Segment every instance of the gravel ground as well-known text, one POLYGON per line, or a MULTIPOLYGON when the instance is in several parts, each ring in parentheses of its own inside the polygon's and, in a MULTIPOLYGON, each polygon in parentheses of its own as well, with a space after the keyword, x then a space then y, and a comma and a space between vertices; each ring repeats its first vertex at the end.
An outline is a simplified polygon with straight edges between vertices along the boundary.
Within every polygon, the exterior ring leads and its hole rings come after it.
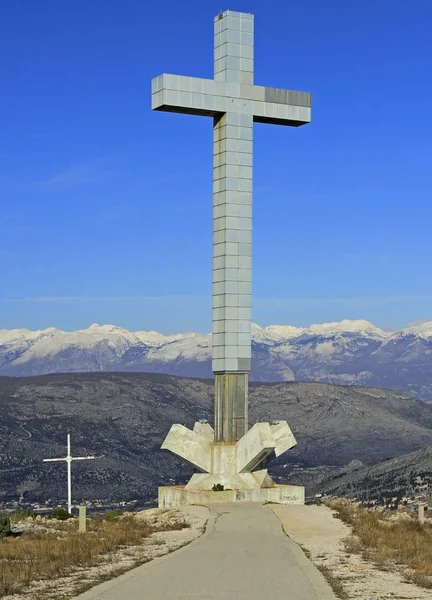
POLYGON ((432 591, 425 589, 404 581, 404 577, 396 565, 390 570, 382 570, 370 562, 355 554, 347 554, 344 549, 343 540, 351 533, 350 528, 341 521, 333 517, 333 511, 324 506, 304 506, 274 505, 272 509, 281 522, 285 532, 294 541, 310 553, 310 558, 315 565, 329 568, 334 577, 339 579, 349 599, 364 600, 382 600, 386 599, 401 600, 432 600, 432 591))
MULTIPOLYGON (((193 506, 172 510, 151 509, 139 512, 134 516, 141 520, 146 520, 152 524, 167 524, 180 521, 186 521, 190 527, 179 530, 155 533, 145 540, 141 546, 131 546, 111 553, 102 557, 99 565, 74 570, 70 575, 54 580, 44 580, 34 584, 24 592, 25 600, 66 600, 73 597, 97 584, 114 577, 141 564, 174 551, 192 541, 204 533, 210 510, 202 506, 193 506)), ((22 600, 23 594, 15 594, 2 597, 5 600, 22 600)))

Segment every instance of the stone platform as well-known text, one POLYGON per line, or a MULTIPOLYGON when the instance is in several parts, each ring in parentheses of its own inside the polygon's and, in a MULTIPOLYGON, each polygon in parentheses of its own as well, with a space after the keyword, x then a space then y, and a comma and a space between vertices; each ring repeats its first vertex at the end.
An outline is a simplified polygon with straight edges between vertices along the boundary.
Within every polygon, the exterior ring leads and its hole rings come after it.
POLYGON ((297 443, 286 421, 276 421, 271 423, 257 422, 238 442, 214 442, 214 429, 205 421, 195 422, 193 431, 180 424, 173 425, 161 448, 183 459, 195 467, 196 472, 185 486, 159 487, 159 508, 170 508, 184 505, 239 502, 272 502, 284 504, 304 504, 304 490, 303 486, 278 485, 272 480, 267 470, 268 461, 281 455, 297 443), (219 486, 223 487, 221 491, 214 490, 219 486))
POLYGON ((305 490, 303 486, 285 485, 276 485, 273 487, 252 489, 215 491, 209 490, 194 490, 188 489, 184 486, 166 486, 158 488, 158 504, 159 508, 174 508, 186 505, 202 505, 218 503, 247 502, 272 502, 280 504, 295 504, 300 505, 304 504, 305 490))

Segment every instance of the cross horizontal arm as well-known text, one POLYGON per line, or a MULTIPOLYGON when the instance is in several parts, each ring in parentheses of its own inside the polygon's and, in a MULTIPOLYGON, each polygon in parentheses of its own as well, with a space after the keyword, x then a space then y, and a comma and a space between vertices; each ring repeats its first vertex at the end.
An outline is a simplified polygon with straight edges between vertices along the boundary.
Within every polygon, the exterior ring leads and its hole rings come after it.
POLYGON ((164 74, 152 80, 152 109, 161 111, 183 113, 214 117, 224 113, 231 112, 252 115, 255 122, 262 122, 293 126, 299 126, 311 121, 311 93, 299 92, 232 82, 228 82, 166 74, 164 74))
POLYGON ((72 457, 72 459, 73 461, 78 460, 88 460, 95 459, 95 456, 87 456, 83 457, 72 457))
POLYGON ((43 459, 43 462, 52 462, 61 461, 65 461, 67 460, 67 456, 66 458, 55 458, 47 459, 43 459))
POLYGON ((202 115, 203 116, 214 116, 219 112, 223 112, 223 106, 221 102, 216 100, 216 96, 215 81, 206 79, 164 74, 152 80, 152 109, 170 112, 175 112, 202 115))

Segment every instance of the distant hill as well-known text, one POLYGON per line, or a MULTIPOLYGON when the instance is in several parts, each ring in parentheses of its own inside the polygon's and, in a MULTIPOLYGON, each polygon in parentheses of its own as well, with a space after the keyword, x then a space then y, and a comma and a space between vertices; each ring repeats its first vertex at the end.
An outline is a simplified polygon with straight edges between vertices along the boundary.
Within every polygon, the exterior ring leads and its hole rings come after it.
MULTIPOLYGON (((326 323, 303 328, 284 326, 253 327, 251 378, 256 381, 319 381, 338 384, 374 386, 407 391, 428 402, 432 402, 432 321, 425 321, 393 333, 386 332, 365 321, 345 321, 337 323, 326 323)), ((116 326, 95 324, 87 329, 71 332, 50 328, 40 331, 31 331, 24 329, 0 330, 0 375, 26 376, 65 372, 96 372, 105 371, 156 372, 191 377, 211 377, 211 335, 190 333, 165 336, 153 331, 131 332, 116 326)))
MULTIPOLYGON (((191 427, 196 419, 205 418, 212 422, 213 404, 213 386, 210 380, 190 379, 158 374, 132 373, 69 373, 23 378, 0 377, 0 496, 25 491, 35 498, 65 497, 65 465, 61 463, 42 463, 43 458, 64 456, 67 429, 71 430, 74 455, 96 454, 99 459, 84 464, 76 462, 73 467, 75 497, 136 498, 147 500, 156 498, 157 484, 186 481, 192 470, 159 448, 172 423, 183 423, 191 427)), ((284 474, 296 466, 306 468, 322 465, 342 466, 355 459, 370 464, 432 445, 432 407, 405 393, 366 387, 353 387, 301 382, 253 383, 250 390, 250 422, 287 419, 297 438, 298 445, 272 465, 274 472, 284 474)))
POLYGON ((399 456, 372 466, 365 466, 354 462, 338 469, 324 470, 307 470, 308 479, 313 480, 313 491, 341 496, 356 497, 366 501, 379 499, 383 497, 396 497, 403 494, 409 496, 415 493, 419 486, 432 484, 432 445, 422 450, 399 456))

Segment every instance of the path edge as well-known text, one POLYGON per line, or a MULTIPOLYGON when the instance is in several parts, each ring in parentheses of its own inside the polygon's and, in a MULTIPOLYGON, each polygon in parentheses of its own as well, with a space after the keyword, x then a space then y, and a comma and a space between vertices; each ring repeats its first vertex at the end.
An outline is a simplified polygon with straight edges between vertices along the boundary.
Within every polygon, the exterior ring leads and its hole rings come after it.
POLYGON ((208 510, 208 517, 204 527, 204 532, 190 542, 185 544, 179 548, 162 556, 156 557, 141 565, 133 568, 120 575, 102 583, 95 585, 79 595, 70 597, 74 600, 95 600, 104 594, 105 592, 126 581, 142 574, 147 569, 157 562, 160 562, 170 558, 171 555, 181 553, 213 533, 215 527, 216 515, 213 515, 208 506, 200 505, 208 510))
POLYGON ((290 536, 288 532, 285 528, 281 520, 273 508, 274 507, 266 506, 271 511, 279 523, 282 531, 286 536, 290 542, 293 553, 300 566, 303 565, 307 566, 308 568, 303 569, 311 584, 316 588, 319 593, 319 600, 338 600, 337 596, 324 576, 318 569, 312 560, 308 559, 301 547, 290 536), (312 565, 312 571, 310 568, 312 565))

